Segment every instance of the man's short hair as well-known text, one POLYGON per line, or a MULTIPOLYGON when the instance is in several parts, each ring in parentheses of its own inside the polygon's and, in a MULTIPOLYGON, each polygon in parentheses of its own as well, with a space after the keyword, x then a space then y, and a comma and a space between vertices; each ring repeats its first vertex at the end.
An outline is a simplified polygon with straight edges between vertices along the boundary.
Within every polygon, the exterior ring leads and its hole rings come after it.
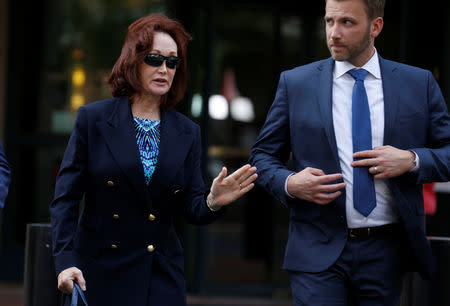
MULTIPOLYGON (((386 0, 363 0, 366 5, 366 10, 368 17, 370 20, 374 19, 378 17, 384 17, 384 11, 386 0)), ((334 0, 337 1, 346 1, 344 0, 334 0)), ((327 0, 325 0, 326 4, 327 0)))

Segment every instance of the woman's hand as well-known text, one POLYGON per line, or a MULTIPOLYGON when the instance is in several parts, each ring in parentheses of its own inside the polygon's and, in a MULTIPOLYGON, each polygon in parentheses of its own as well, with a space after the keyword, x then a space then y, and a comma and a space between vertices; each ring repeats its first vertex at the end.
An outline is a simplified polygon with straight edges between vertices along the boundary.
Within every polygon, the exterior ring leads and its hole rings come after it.
POLYGON ((223 167, 220 173, 213 181, 212 187, 207 199, 207 203, 209 208, 214 211, 218 210, 223 206, 227 205, 234 201, 249 191, 255 186, 253 182, 257 179, 256 167, 252 167, 248 164, 243 166, 227 177, 227 168, 223 167))
POLYGON ((62 291, 63 293, 68 294, 72 294, 73 288, 73 282, 76 281, 83 291, 87 290, 86 289, 86 285, 85 280, 83 276, 82 271, 75 267, 71 267, 62 271, 58 276, 58 289, 62 291))

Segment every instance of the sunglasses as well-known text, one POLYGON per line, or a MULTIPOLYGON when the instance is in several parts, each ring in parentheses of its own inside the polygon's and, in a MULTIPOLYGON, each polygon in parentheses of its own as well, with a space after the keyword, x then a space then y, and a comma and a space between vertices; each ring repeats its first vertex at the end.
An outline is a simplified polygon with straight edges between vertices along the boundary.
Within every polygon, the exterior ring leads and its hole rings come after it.
POLYGON ((167 57, 160 54, 154 54, 150 53, 145 56, 144 61, 147 65, 155 67, 158 67, 162 65, 165 60, 167 68, 174 69, 177 67, 180 62, 180 58, 176 56, 169 56, 167 57))

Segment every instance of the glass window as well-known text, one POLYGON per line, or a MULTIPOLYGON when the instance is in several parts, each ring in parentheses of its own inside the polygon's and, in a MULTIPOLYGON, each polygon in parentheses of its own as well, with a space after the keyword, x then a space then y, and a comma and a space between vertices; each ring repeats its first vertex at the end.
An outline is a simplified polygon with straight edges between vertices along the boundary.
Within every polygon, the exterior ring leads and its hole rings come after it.
POLYGON ((94 0, 73 0, 69 1, 53 1, 45 26, 45 33, 44 54, 39 105, 39 128, 40 132, 63 133, 71 133, 77 109, 81 106, 94 101, 110 97, 109 88, 105 81, 120 54, 129 24, 146 14, 160 12, 164 13, 166 9, 166 1, 158 0, 149 1, 137 0, 120 1, 94 0))

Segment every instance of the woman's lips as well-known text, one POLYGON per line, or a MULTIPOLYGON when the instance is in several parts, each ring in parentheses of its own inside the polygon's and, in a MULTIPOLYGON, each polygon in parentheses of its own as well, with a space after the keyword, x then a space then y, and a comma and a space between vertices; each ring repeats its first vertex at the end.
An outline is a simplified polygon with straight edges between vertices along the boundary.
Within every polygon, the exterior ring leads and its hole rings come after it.
POLYGON ((166 79, 158 78, 159 79, 154 79, 154 83, 155 82, 158 84, 163 85, 167 84, 167 80, 166 79))

